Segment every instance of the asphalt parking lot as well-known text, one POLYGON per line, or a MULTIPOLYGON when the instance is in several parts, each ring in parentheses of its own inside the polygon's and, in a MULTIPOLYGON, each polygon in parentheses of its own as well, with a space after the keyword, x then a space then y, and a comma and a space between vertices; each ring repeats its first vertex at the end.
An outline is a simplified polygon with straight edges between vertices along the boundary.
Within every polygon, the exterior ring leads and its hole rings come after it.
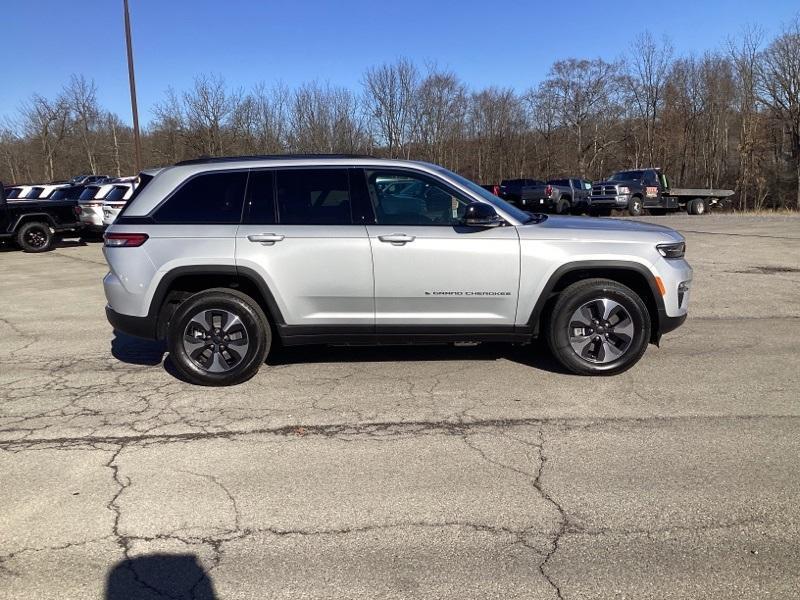
POLYGON ((483 346, 474 348, 302 349, 281 352, 253 380, 233 388, 195 388, 173 377, 160 345, 114 335, 104 318, 101 279, 106 270, 99 245, 67 244, 43 256, 0 250, 0 598, 13 598, 709 598, 797 598, 800 587, 800 217, 674 216, 644 219, 669 224, 685 233, 695 275, 690 318, 630 371, 614 378, 584 378, 561 373, 542 349, 483 346))

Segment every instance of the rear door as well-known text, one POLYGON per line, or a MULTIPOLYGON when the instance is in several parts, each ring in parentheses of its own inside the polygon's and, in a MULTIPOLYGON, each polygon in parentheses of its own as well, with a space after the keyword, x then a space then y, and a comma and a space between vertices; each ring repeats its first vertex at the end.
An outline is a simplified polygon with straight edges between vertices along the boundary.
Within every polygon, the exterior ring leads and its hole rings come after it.
POLYGON ((319 326, 324 326, 334 332, 346 332, 354 326, 371 333, 374 326, 374 312, 372 262, 366 229, 363 224, 354 224, 349 170, 345 168, 320 167, 251 170, 242 224, 237 231, 236 264, 240 270, 254 272, 267 283, 286 325, 291 326, 284 333, 288 335, 303 335, 305 326, 315 328, 313 333, 320 333, 319 326))
POLYGON ((374 266, 376 323, 379 332, 386 326, 424 327, 429 332, 431 326, 467 326, 478 329, 495 326, 513 326, 516 314, 520 260, 519 240, 516 228, 512 226, 479 229, 461 226, 459 222, 465 207, 474 200, 443 181, 423 173, 394 169, 372 169, 364 171, 376 222, 367 225, 374 266), (397 192, 396 181, 411 182, 397 192))

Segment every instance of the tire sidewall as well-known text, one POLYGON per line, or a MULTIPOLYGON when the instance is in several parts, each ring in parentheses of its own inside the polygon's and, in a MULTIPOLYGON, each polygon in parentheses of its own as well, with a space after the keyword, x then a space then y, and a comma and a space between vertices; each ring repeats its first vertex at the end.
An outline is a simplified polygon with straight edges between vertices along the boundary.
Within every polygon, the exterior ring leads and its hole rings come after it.
POLYGON ((210 386, 233 385, 244 382, 255 374, 264 362, 272 341, 271 331, 263 312, 256 303, 243 294, 223 291, 208 291, 195 294, 181 303, 170 321, 167 341, 171 360, 180 373, 191 383, 210 386), (224 309, 238 316, 244 326, 251 341, 245 358, 233 370, 223 373, 210 373, 197 366, 188 355, 183 345, 183 334, 191 318, 199 312, 211 309, 224 309))
POLYGON ((549 340, 551 349, 564 366, 574 372, 581 374, 615 374, 626 370, 635 364, 645 352, 650 338, 651 325, 647 308, 637 294, 626 287, 609 281, 607 284, 577 288, 570 294, 570 288, 564 291, 569 294, 564 301, 557 304, 550 320, 549 340), (623 356, 614 361, 604 364, 591 363, 583 359, 576 354, 569 341, 569 321, 576 310, 585 303, 603 297, 608 298, 620 303, 629 313, 634 325, 634 337, 630 346, 623 356))
POLYGON ((628 211, 631 216, 641 216, 643 212, 643 206, 641 198, 637 197, 633 197, 629 202, 628 211))
POLYGON ((36 253, 49 251, 52 247, 54 238, 53 233, 48 224, 41 222, 29 222, 23 224, 18 231, 17 238, 17 243, 24 252, 31 253, 36 253), (46 239, 45 245, 38 247, 31 246, 25 239, 25 236, 31 231, 36 229, 41 230, 46 239))

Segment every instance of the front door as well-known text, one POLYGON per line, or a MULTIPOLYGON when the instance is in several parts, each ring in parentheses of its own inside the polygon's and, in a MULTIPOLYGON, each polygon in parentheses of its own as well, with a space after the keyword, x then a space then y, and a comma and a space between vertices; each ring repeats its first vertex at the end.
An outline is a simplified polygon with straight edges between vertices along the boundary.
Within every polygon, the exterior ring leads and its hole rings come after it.
POLYGON ((371 333, 374 323, 372 260, 365 225, 353 223, 348 169, 338 168, 287 168, 275 170, 251 170, 242 223, 238 230, 236 245, 236 263, 239 270, 252 270, 267 283, 286 325, 285 335, 302 335, 320 331, 319 326, 327 326, 332 332, 357 326, 371 333))
POLYGON ((464 208, 473 200, 437 178, 410 170, 372 169, 365 172, 370 199, 375 213, 375 223, 367 225, 374 266, 376 323, 380 332, 383 326, 433 327, 438 326, 470 326, 481 330, 494 326, 514 327, 517 306, 520 260, 520 247, 516 227, 473 228, 459 225, 464 208))

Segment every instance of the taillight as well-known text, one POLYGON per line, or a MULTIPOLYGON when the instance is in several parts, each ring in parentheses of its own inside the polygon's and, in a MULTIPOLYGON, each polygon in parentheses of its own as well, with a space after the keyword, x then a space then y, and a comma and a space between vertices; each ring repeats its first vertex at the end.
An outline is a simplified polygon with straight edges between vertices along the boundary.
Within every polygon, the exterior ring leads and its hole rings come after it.
POLYGON ((149 236, 143 233, 106 233, 104 236, 104 245, 108 247, 138 247, 145 243, 149 236))
POLYGON ((498 185, 494 185, 492 189, 492 193, 495 195, 499 197, 500 195, 500 186, 498 185))
POLYGON ((549 197, 552 195, 553 190, 552 185, 546 185, 545 190, 545 194, 548 198, 549 197))

